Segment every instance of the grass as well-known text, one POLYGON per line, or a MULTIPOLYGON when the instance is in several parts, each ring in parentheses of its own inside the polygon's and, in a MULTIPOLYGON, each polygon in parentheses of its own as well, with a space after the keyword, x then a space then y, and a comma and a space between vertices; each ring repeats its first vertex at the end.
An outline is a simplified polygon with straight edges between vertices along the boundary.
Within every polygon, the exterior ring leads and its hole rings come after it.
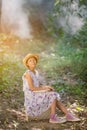
MULTIPOLYGON (((38 68, 43 71, 41 72, 46 72, 46 77, 49 81, 52 80, 54 81, 53 85, 57 90, 58 91, 66 90, 70 92, 79 96, 85 94, 82 94, 84 90, 85 89, 81 87, 84 86, 83 75, 81 77, 81 74, 83 74, 83 69, 85 68, 86 60, 86 47, 84 50, 81 48, 76 48, 75 46, 68 44, 70 43, 64 44, 63 45, 62 41, 57 42, 57 43, 49 41, 42 42, 41 40, 34 40, 30 41, 26 40, 28 41, 23 41, 18 43, 5 45, 2 44, 0 45, 1 55, 0 55, 3 59, 3 61, 0 61, 1 66, 0 67, 0 71, 2 74, 1 78, 0 76, 1 81, 0 92, 6 91, 7 89, 7 93, 10 91, 10 92, 14 91, 15 87, 18 87, 21 92, 22 88, 22 75, 26 69, 23 65, 22 62, 23 57, 28 53, 39 53, 41 58, 40 57, 40 61, 38 64, 38 68), (74 78, 76 79, 78 83, 77 87, 73 84, 68 83, 68 80, 74 78), (65 75, 67 77, 65 82, 64 78, 65 75)), ((6 96, 10 96, 8 95, 10 94, 6 94, 6 96)))

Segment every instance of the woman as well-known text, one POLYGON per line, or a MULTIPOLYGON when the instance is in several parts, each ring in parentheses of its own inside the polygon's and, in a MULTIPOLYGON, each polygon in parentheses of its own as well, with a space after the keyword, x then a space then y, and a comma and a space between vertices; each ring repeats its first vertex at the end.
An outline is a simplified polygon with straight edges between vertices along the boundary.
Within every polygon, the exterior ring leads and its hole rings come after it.
POLYGON ((77 121, 81 120, 72 114, 73 113, 68 112, 64 105, 61 103, 59 94, 56 92, 55 91, 51 86, 40 86, 40 82, 39 75, 38 71, 36 70, 36 66, 39 59, 39 55, 37 54, 28 54, 28 56, 27 54, 23 60, 24 65, 29 69, 24 73, 22 78, 23 80, 23 88, 25 99, 24 106, 25 104, 26 111, 29 116, 39 116, 44 112, 50 108, 51 110, 49 122, 52 123, 62 123, 66 121, 77 121), (60 110, 66 115, 66 120, 64 120, 60 118, 56 115, 56 109, 57 107, 61 109, 60 110))

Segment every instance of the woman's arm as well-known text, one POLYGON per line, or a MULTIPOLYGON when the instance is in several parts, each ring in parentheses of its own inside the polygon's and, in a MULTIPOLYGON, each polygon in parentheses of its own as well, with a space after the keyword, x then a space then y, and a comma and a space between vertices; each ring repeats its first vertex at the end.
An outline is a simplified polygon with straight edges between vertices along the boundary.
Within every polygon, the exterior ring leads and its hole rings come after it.
POLYGON ((32 78, 30 74, 28 72, 27 74, 26 72, 25 77, 27 80, 31 91, 35 91, 46 90, 51 91, 52 89, 53 88, 49 86, 45 86, 39 87, 41 86, 36 87, 34 86, 32 78))

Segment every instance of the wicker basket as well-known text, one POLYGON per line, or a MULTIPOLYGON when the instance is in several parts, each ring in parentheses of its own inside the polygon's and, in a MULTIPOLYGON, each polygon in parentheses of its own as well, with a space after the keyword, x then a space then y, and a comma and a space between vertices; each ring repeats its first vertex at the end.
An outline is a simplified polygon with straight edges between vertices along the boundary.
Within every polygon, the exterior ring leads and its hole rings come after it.
MULTIPOLYGON (((39 116, 37 116, 33 117, 26 114, 26 120, 42 120, 49 119, 50 118, 50 114, 51 110, 49 108, 48 110, 44 112, 39 116)), ((56 111, 57 114, 59 112, 57 108, 56 111)))

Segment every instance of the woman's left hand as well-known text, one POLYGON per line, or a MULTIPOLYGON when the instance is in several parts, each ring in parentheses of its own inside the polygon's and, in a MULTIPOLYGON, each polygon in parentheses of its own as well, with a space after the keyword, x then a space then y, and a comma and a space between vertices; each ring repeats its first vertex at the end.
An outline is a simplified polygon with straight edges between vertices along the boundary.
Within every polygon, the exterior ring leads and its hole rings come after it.
POLYGON ((48 91, 55 91, 55 89, 54 88, 50 86, 46 86, 47 88, 48 89, 50 90, 48 91))

